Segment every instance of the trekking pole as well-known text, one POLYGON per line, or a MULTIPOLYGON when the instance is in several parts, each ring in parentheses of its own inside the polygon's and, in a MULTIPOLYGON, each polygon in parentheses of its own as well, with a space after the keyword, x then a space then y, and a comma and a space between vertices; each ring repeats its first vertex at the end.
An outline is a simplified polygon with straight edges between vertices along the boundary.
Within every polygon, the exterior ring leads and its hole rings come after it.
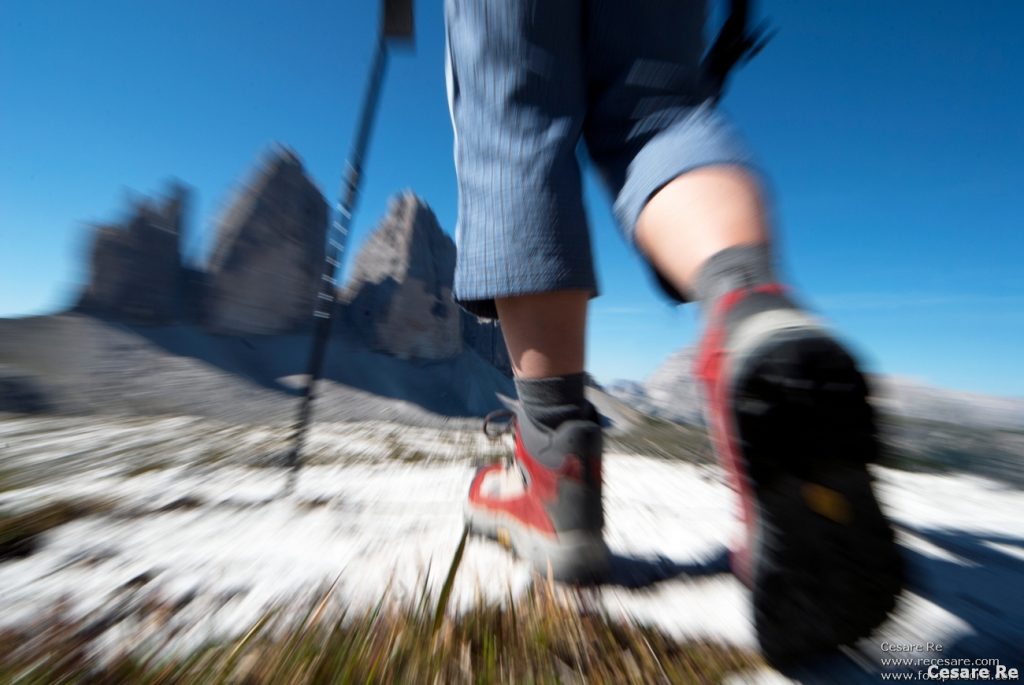
POLYGON ((331 330, 332 318, 343 258, 362 179, 362 166, 372 130, 386 66, 388 46, 390 41, 411 41, 413 37, 413 0, 383 0, 381 23, 354 141, 349 154, 328 236, 324 263, 314 313, 314 328, 307 372, 308 380, 304 388, 292 437, 292 445, 285 461, 291 470, 287 490, 291 490, 301 462, 301 454, 311 414, 311 406, 315 396, 315 386, 320 377, 331 330))

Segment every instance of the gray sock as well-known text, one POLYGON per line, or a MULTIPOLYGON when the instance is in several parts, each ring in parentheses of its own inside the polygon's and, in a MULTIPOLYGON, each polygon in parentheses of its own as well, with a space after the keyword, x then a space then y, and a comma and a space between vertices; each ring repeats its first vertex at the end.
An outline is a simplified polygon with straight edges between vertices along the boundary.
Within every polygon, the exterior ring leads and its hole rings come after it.
MULTIPOLYGON (((767 244, 733 246, 720 251, 710 257, 701 267, 697 275, 694 291, 706 316, 710 315, 723 296, 734 290, 778 283, 770 248, 767 244)), ((742 312, 731 313, 729 318, 732 322, 749 314, 768 309, 795 308, 793 302, 784 295, 759 293, 746 299, 751 301, 741 307, 742 312)))
POLYGON ((536 379, 516 379, 515 383, 520 401, 526 414, 535 422, 553 429, 565 421, 586 418, 589 414, 584 392, 585 373, 536 379))

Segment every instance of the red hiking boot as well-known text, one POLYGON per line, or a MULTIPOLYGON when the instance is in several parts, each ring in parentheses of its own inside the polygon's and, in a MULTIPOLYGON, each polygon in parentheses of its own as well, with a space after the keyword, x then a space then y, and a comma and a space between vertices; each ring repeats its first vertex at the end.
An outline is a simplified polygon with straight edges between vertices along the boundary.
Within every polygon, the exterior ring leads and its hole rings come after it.
POLYGON ((521 409, 510 413, 509 429, 514 431, 514 458, 507 464, 499 463, 481 467, 473 478, 466 507, 466 521, 471 532, 496 540, 530 563, 537 572, 545 576, 550 572, 556 580, 573 583, 596 582, 604 576, 608 567, 608 552, 603 539, 603 513, 601 497, 601 426, 594 420, 571 420, 552 430, 531 421, 521 409))
POLYGON ((866 382, 851 356, 816 319, 790 306, 777 285, 769 285, 730 292, 719 301, 701 345, 696 369, 705 386, 710 427, 716 450, 739 499, 746 540, 732 555, 733 572, 752 590, 755 627, 763 653, 771 663, 783 663, 850 643, 869 634, 891 611, 903 583, 903 565, 889 523, 880 510, 865 464, 878 460, 879 445, 866 382))

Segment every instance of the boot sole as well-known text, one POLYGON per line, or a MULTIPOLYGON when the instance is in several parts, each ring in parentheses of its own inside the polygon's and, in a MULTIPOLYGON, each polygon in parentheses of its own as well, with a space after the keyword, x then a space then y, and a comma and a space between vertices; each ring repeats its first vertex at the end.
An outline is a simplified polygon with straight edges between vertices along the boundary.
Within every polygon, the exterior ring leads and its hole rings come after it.
POLYGON ((518 557, 530 563, 534 571, 544 577, 550 573, 554 580, 566 583, 580 584, 597 583, 606 577, 609 567, 609 552, 601 535, 585 531, 568 531, 560 533, 554 538, 525 526, 509 515, 484 510, 467 505, 465 511, 465 519, 471 533, 497 542, 518 557))
POLYGON ((865 380, 847 351, 827 337, 790 332, 770 342, 748 357, 733 386, 733 409, 739 454, 756 499, 754 536, 751 542, 751 575, 755 628, 763 654, 770 663, 782 664, 847 645, 871 633, 893 609, 904 582, 904 563, 895 542, 891 525, 880 510, 866 465, 877 460, 880 449, 865 380))

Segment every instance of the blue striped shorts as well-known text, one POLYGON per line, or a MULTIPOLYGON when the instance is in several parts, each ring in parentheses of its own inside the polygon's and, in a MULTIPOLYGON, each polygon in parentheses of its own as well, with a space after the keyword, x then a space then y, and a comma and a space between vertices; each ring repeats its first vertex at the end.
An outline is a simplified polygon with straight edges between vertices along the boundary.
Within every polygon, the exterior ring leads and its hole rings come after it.
MULTIPOLYGON (((706 7, 703 0, 446 0, 447 85, 455 138, 455 159, 459 190, 455 299, 467 310, 481 317, 496 318, 494 298, 571 289, 598 291, 583 200, 577 149, 581 140, 613 198, 615 217, 631 243, 635 224, 647 200, 663 186, 686 171, 707 165, 749 163, 748 153, 726 121, 710 102, 714 94, 700 68, 706 7)), ((668 286, 668 294, 683 299, 668 286)))

